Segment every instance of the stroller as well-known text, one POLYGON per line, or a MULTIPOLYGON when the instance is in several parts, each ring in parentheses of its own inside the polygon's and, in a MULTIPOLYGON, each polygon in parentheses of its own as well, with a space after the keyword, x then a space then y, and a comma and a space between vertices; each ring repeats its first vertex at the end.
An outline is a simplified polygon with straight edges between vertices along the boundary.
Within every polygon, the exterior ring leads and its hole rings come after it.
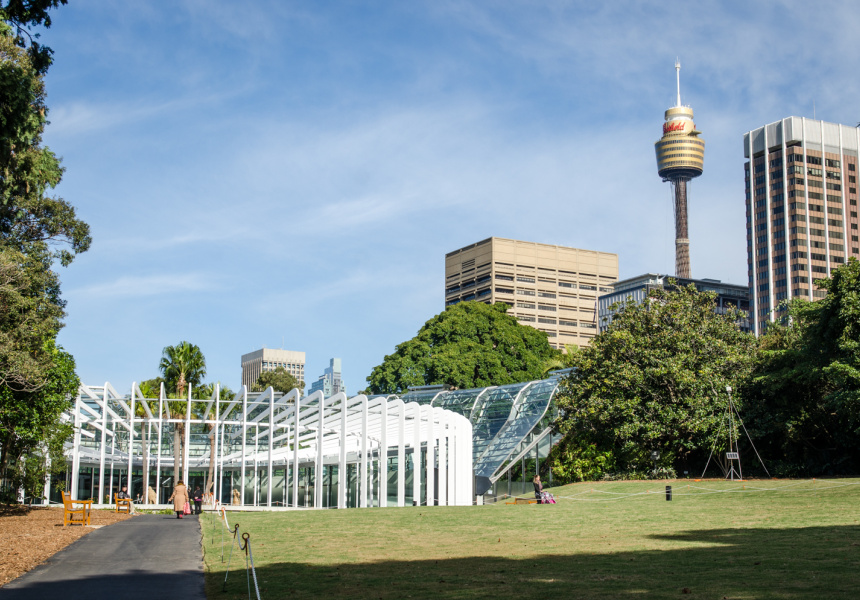
POLYGON ((552 494, 546 491, 542 491, 540 496, 539 503, 542 504, 555 504, 556 502, 552 494))

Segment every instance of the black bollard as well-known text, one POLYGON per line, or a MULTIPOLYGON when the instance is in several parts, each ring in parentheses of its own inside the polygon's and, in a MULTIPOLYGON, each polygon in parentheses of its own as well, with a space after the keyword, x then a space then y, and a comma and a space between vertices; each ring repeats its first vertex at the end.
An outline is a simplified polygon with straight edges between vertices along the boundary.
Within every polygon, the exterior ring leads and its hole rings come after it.
POLYGON ((672 488, 669 484, 665 488, 666 498, 667 502, 672 500, 672 488))

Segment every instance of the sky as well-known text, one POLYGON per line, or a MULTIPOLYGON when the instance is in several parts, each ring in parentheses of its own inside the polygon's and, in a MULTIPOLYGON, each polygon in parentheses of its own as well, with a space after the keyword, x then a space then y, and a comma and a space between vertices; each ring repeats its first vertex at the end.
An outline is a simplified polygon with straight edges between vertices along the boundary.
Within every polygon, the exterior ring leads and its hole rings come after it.
POLYGON ((675 58, 680 58, 682 103, 692 106, 706 146, 705 173, 689 185, 692 276, 747 283, 742 134, 790 115, 854 125, 860 120, 859 4, 853 1, 795 2, 574 2, 498 1, 323 2, 188 0, 72 0, 52 13, 53 25, 40 39, 56 51, 46 81, 50 122, 43 141, 62 158, 66 173, 55 193, 71 202, 92 229, 93 247, 60 272, 68 316, 58 341, 74 355, 82 382, 129 392, 132 382, 155 377, 163 347, 187 340, 200 346, 207 360, 207 380, 240 387, 240 355, 265 347, 305 351, 307 383, 317 380, 331 357, 341 357, 348 392, 363 390, 370 370, 444 307, 444 253, 493 236, 617 253, 621 278, 674 270, 674 230, 670 189, 657 175, 653 143, 660 138, 664 110, 675 103, 675 58))

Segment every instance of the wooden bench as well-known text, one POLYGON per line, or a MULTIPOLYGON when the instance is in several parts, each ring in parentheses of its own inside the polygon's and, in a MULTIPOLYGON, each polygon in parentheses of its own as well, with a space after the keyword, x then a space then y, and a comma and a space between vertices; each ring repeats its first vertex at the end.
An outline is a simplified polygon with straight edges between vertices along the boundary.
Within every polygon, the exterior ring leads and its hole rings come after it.
POLYGON ((64 526, 72 524, 90 525, 91 520, 92 500, 86 500, 80 501, 72 500, 70 495, 63 491, 62 494, 64 509, 64 526), (76 508, 75 505, 81 505, 76 508))
POLYGON ((132 509, 132 502, 131 498, 123 499, 118 498, 118 494, 116 493, 114 494, 115 500, 115 512, 124 512, 131 515, 132 509))
POLYGON ((504 504, 537 504, 537 500, 535 499, 521 498, 514 498, 514 502, 507 502, 504 504))

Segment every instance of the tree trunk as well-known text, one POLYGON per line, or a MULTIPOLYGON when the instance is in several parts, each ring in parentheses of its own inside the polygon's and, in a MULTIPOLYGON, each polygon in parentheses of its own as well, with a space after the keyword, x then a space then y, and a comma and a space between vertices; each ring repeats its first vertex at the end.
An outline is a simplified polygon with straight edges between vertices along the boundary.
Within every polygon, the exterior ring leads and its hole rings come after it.
POLYGON ((182 432, 183 426, 179 423, 174 423, 174 479, 173 486, 175 487, 181 479, 182 469, 182 445, 181 441, 183 437, 182 432))

